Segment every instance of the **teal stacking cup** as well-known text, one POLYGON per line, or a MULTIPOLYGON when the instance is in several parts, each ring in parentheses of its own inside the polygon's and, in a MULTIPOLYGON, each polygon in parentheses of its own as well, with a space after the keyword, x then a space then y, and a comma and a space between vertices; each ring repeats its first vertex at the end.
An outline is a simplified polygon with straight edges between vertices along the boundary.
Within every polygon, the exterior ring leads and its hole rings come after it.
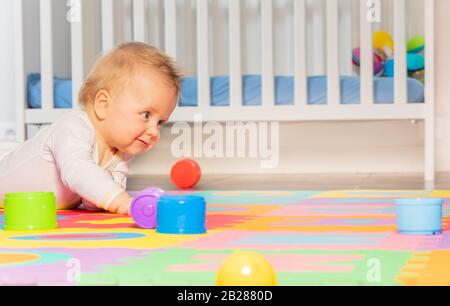
POLYGON ((55 197, 52 192, 32 192, 30 193, 10 193, 5 195, 4 202, 4 230, 9 231, 45 230, 57 228, 56 205, 55 197))
POLYGON ((397 223, 397 230, 400 234, 421 235, 431 235, 440 234, 442 231, 442 206, 443 200, 435 198, 405 198, 395 200, 396 205, 397 223))
POLYGON ((205 225, 206 221, 206 203, 204 198, 200 196, 188 195, 183 196, 161 196, 158 201, 157 218, 157 226, 156 230, 158 233, 169 234, 201 234, 206 233, 206 229, 205 225))

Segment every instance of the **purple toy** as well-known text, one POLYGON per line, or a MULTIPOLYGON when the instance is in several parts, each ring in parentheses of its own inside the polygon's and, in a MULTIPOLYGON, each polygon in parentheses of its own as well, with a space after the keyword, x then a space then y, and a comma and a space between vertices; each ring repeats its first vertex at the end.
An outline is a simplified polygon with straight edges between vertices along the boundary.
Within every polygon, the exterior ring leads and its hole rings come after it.
MULTIPOLYGON (((384 62, 381 56, 379 55, 375 52, 373 52, 373 63, 374 75, 376 76, 380 75, 383 71, 384 67, 384 62)), ((361 51, 359 47, 358 48, 354 48, 352 52, 352 62, 355 66, 360 67, 361 51)))
POLYGON ((132 202, 130 211, 132 217, 137 225, 143 228, 151 229, 156 227, 157 213, 157 203, 160 196, 165 193, 163 190, 155 187, 151 187, 144 190, 140 192, 134 197, 132 202))

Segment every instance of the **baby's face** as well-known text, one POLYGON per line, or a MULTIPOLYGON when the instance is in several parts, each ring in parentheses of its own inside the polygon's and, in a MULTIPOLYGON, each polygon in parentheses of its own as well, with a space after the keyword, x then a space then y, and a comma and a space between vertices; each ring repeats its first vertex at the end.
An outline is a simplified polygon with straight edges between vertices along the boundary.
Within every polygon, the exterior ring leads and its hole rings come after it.
POLYGON ((177 103, 177 93, 174 87, 162 76, 157 72, 147 72, 145 73, 138 73, 130 79, 121 91, 113 98, 112 105, 106 120, 106 138, 110 146, 111 146, 126 154, 135 155, 148 151, 160 140, 160 129, 163 124, 167 122, 177 103))

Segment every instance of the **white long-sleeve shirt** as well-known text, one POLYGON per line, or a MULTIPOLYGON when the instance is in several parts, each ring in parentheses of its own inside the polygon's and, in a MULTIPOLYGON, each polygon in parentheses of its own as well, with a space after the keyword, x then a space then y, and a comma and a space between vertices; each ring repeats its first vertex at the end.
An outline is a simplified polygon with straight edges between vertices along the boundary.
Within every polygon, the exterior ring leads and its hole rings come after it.
POLYGON ((98 149, 95 138, 95 130, 86 113, 81 111, 73 111, 57 120, 51 125, 42 130, 34 137, 0 159, 0 203, 2 203, 5 194, 12 192, 44 192, 49 191, 55 193, 58 208, 63 209, 75 208, 82 202, 87 209, 107 209, 111 203, 126 187, 126 180, 129 166, 132 156, 116 153, 109 162, 102 167, 99 166, 99 160, 98 149))

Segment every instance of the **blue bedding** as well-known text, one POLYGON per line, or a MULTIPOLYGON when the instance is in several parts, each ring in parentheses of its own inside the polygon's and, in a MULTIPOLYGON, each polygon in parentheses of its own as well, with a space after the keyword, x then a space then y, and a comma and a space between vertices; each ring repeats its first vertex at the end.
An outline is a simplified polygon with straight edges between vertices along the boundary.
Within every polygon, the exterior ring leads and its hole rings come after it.
MULTIPOLYGON (((244 105, 261 105, 261 75, 245 75, 243 78, 243 91, 244 105)), ((293 104, 294 98, 294 81, 293 77, 285 76, 277 76, 275 79, 275 93, 276 97, 275 101, 276 105, 288 105, 293 104)), ((229 76, 217 76, 211 78, 211 101, 213 106, 225 106, 229 105, 229 76)), ((327 80, 326 76, 314 76, 308 78, 308 104, 326 104, 327 98, 327 80)), ((358 104, 360 100, 360 78, 351 76, 342 76, 340 83, 342 104, 358 104)), ((72 92, 71 79, 55 78, 54 83, 55 108, 71 108, 72 102, 72 92)), ((394 97, 394 78, 374 78, 374 101, 378 104, 382 104, 393 103, 394 97)), ((197 106, 197 77, 186 77, 181 84, 181 89, 180 106, 197 106)), ((31 74, 28 78, 28 103, 31 108, 41 108, 41 83, 39 74, 31 74)), ((415 79, 408 78, 407 83, 409 103, 424 103, 424 85, 415 79)))
MULTIPOLYGON (((54 108, 72 108, 72 83, 70 79, 66 79, 55 77, 54 80, 54 108)), ((40 74, 30 74, 27 79, 27 98, 28 104, 30 108, 41 108, 41 79, 40 74)))

